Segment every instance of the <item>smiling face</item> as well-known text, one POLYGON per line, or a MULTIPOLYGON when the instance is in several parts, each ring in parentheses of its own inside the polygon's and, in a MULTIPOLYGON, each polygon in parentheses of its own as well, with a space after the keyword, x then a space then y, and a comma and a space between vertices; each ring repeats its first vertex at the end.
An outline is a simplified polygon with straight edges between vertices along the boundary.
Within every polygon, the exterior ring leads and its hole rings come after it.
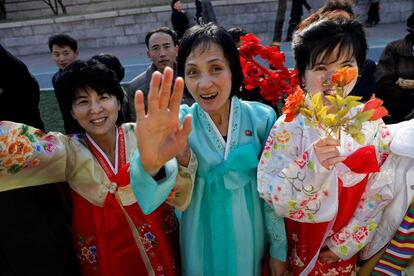
POLYGON ((114 137, 115 125, 118 118, 118 112, 120 109, 120 104, 116 97, 108 93, 102 93, 100 96, 94 89, 89 88, 78 91, 76 96, 72 104, 72 115, 76 121, 77 120, 80 125, 96 142, 107 136, 114 137))
POLYGON ((173 38, 169 34, 161 32, 157 32, 152 34, 148 41, 148 47, 147 56, 151 59, 153 64, 154 64, 158 71, 163 72, 164 68, 168 66, 169 67, 173 68, 174 63, 176 62, 176 58, 178 49, 174 44, 173 38))
POLYGON ((217 115, 228 112, 232 85, 232 74, 229 62, 225 56, 222 47, 213 42, 209 42, 207 45, 201 44, 195 48, 188 56, 185 61, 184 75, 186 87, 193 97, 203 110, 210 114, 210 116, 217 115))
MULTIPOLYGON (((323 92, 324 96, 330 95, 331 96, 335 96, 336 92, 335 88, 332 84, 331 78, 333 74, 340 69, 347 66, 351 68, 356 68, 358 73, 358 67, 357 62, 351 51, 347 51, 342 53, 338 53, 338 48, 335 48, 333 52, 329 54, 324 53, 317 58, 316 63, 308 66, 304 73, 304 81, 306 90, 311 96, 319 92, 323 92)), ((344 87, 344 96, 348 95, 351 91, 355 85, 357 79, 356 77, 353 81, 344 87)), ((325 105, 330 105, 330 103, 324 98, 325 105)))

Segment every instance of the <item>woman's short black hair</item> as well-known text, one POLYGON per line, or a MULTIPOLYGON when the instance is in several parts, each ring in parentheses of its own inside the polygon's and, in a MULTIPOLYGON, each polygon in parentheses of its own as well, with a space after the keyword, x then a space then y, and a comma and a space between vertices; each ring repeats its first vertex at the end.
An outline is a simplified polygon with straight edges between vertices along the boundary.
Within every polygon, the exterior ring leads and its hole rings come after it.
POLYGON ((115 72, 115 74, 120 82, 124 79, 125 75, 125 70, 120 61, 116 56, 108 53, 102 53, 91 57, 91 60, 96 60, 101 63, 103 64, 109 69, 115 72))
MULTIPOLYGON (((61 76, 57 79, 56 88, 60 90, 64 96, 64 103, 65 105, 64 110, 72 110, 72 105, 76 98, 79 92, 88 89, 93 89, 99 95, 107 93, 116 97, 120 104, 121 107, 124 99, 124 94, 117 77, 114 72, 98 61, 90 59, 89 61, 77 60, 67 66, 64 70, 61 76)), ((121 110, 118 114, 117 124, 122 124, 124 120, 121 110)), ((77 132, 84 132, 84 129, 78 124, 79 128, 77 132)), ((76 123, 78 122, 74 119, 73 119, 76 123)))
POLYGON ((177 67, 178 75, 184 78, 185 74, 185 63, 187 58, 193 50, 200 46, 203 50, 207 50, 211 43, 216 43, 222 48, 225 57, 229 63, 232 75, 232 88, 230 96, 237 95, 243 82, 243 74, 239 57, 239 53, 233 40, 229 33, 223 28, 218 26, 213 23, 209 23, 205 25, 196 25, 187 30, 182 39, 179 48, 177 59, 177 67))
POLYGON ((295 32, 292 43, 296 69, 298 70, 299 77, 303 78, 306 69, 311 68, 320 60, 328 58, 331 53, 338 47, 339 53, 342 53, 336 58, 339 59, 344 55, 355 58, 359 68, 362 68, 366 56, 367 48, 367 44, 364 30, 362 25, 356 21, 339 18, 335 20, 320 20, 311 24, 302 30, 295 32))

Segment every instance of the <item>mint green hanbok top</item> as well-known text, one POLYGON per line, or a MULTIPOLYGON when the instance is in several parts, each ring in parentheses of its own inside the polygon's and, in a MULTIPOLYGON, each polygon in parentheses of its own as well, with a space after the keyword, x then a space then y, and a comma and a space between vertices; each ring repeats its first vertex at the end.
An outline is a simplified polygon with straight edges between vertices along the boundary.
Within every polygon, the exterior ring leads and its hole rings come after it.
MULTIPOLYGON (((192 114, 193 129, 189 137, 189 143, 193 156, 189 166, 191 175, 195 176, 192 197, 188 207, 180 215, 180 244, 183 275, 229 275, 245 276, 260 275, 263 267, 263 261, 267 248, 267 244, 270 240, 270 255, 280 260, 286 260, 286 241, 284 223, 260 198, 258 193, 256 176, 258 161, 270 130, 276 119, 274 111, 269 107, 259 103, 242 101, 232 97, 227 140, 226 142, 207 113, 205 113, 197 103, 190 107, 181 105, 180 120, 187 114, 192 114), (197 159, 195 167, 193 155, 197 159)), ((170 190, 162 184, 156 187, 153 182, 141 180, 147 176, 138 162, 131 162, 132 186, 138 201, 144 211, 151 212, 165 200, 170 190)))

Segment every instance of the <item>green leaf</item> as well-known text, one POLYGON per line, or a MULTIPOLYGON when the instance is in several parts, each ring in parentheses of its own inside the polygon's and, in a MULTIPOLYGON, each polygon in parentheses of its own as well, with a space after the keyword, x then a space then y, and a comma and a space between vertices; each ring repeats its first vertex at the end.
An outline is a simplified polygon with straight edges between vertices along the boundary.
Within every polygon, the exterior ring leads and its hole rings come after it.
POLYGON ((352 107, 347 106, 342 107, 336 114, 338 119, 338 121, 339 121, 348 114, 351 108, 352 107))
POLYGON ((306 108, 300 108, 300 113, 306 117, 307 118, 312 118, 313 113, 312 112, 312 111, 306 108))
POLYGON ((365 136, 361 131, 360 133, 356 133, 352 135, 351 135, 353 139, 357 142, 362 145, 363 143, 364 145, 365 140, 365 136))
POLYGON ((312 109, 316 111, 321 109, 323 106, 322 92, 318 92, 312 96, 312 101, 311 99, 312 105, 312 109))
POLYGON ((353 102, 356 103, 354 102, 358 103, 358 105, 362 104, 362 103, 358 101, 362 99, 362 97, 360 96, 354 96, 350 95, 346 97, 345 96, 344 102, 345 104, 349 104, 353 102))
POLYGON ((338 106, 337 101, 337 97, 331 96, 327 95, 329 96, 325 96, 325 97, 331 104, 336 106, 337 104, 338 106))
POLYGON ((358 120, 363 121, 361 122, 369 121, 373 114, 374 114, 374 110, 369 110, 362 112, 358 114, 358 120))
POLYGON ((19 172, 21 168, 21 166, 16 164, 13 165, 6 171, 11 174, 15 174, 19 172))
POLYGON ((336 119, 336 115, 334 114, 328 114, 323 118, 324 120, 324 122, 325 126, 329 127, 329 128, 336 125, 337 121, 336 119))
POLYGON ((347 255, 347 254, 349 250, 350 249, 346 246, 340 246, 339 249, 339 253, 343 255, 347 255))
POLYGON ((310 160, 307 164, 307 168, 311 171, 314 171, 314 163, 311 161, 310 160))
POLYGON ((308 118, 306 116, 305 119, 305 124, 313 128, 316 128, 316 124, 308 118))
POLYGON ((337 93, 336 96, 337 106, 340 107, 344 104, 344 98, 337 93))
POLYGON ((296 201, 288 201, 288 205, 294 207, 298 204, 297 203, 296 201))

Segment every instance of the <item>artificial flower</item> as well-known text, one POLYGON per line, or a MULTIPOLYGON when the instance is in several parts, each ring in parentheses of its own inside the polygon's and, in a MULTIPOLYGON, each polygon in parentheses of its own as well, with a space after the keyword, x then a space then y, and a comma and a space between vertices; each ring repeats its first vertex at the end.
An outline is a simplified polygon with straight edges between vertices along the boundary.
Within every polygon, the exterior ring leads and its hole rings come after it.
POLYGON ((298 85, 295 91, 295 92, 290 95, 286 98, 284 107, 282 109, 282 113, 286 115, 285 122, 290 122, 300 113, 300 109, 304 106, 304 100, 305 98, 303 90, 298 85))
POLYGON ((252 34, 247 34, 247 35, 240 37, 242 44, 239 49, 240 56, 240 60, 244 77, 244 87, 249 90, 253 90, 255 87, 260 88, 260 95, 266 100, 272 102, 272 104, 276 105, 286 96, 292 93, 298 82, 297 79, 297 74, 295 70, 290 70, 284 65, 285 61, 285 57, 284 53, 279 51, 278 47, 272 46, 264 46, 260 44, 260 40, 252 34), (265 67, 254 59, 258 56, 265 61, 267 61, 272 70, 265 67))
POLYGON ((365 137, 362 131, 362 126, 364 122, 377 120, 388 114, 387 110, 382 105, 382 101, 374 96, 361 108, 354 112, 349 112, 354 108, 363 104, 359 101, 361 97, 348 95, 344 98, 344 87, 353 81, 356 77, 356 69, 346 67, 339 70, 333 75, 331 80, 333 85, 336 89, 336 96, 324 96, 331 104, 330 108, 324 104, 322 92, 316 93, 307 100, 303 95, 303 91, 298 88, 295 93, 290 95, 286 100, 286 105, 282 110, 285 115, 285 122, 291 122, 298 114, 302 114, 305 118, 305 123, 309 126, 322 129, 327 136, 335 135, 341 130, 350 135, 356 141, 361 144, 365 142, 365 137))
POLYGON ((337 87, 343 87, 347 85, 353 81, 356 78, 357 74, 357 69, 352 67, 344 67, 336 72, 336 73, 332 75, 331 80, 332 78, 332 84, 337 87))
POLYGON ((370 119, 374 121, 379 119, 383 117, 388 115, 388 111, 382 106, 383 102, 382 100, 377 98, 373 95, 372 96, 364 105, 363 111, 374 110, 374 111, 370 119))

